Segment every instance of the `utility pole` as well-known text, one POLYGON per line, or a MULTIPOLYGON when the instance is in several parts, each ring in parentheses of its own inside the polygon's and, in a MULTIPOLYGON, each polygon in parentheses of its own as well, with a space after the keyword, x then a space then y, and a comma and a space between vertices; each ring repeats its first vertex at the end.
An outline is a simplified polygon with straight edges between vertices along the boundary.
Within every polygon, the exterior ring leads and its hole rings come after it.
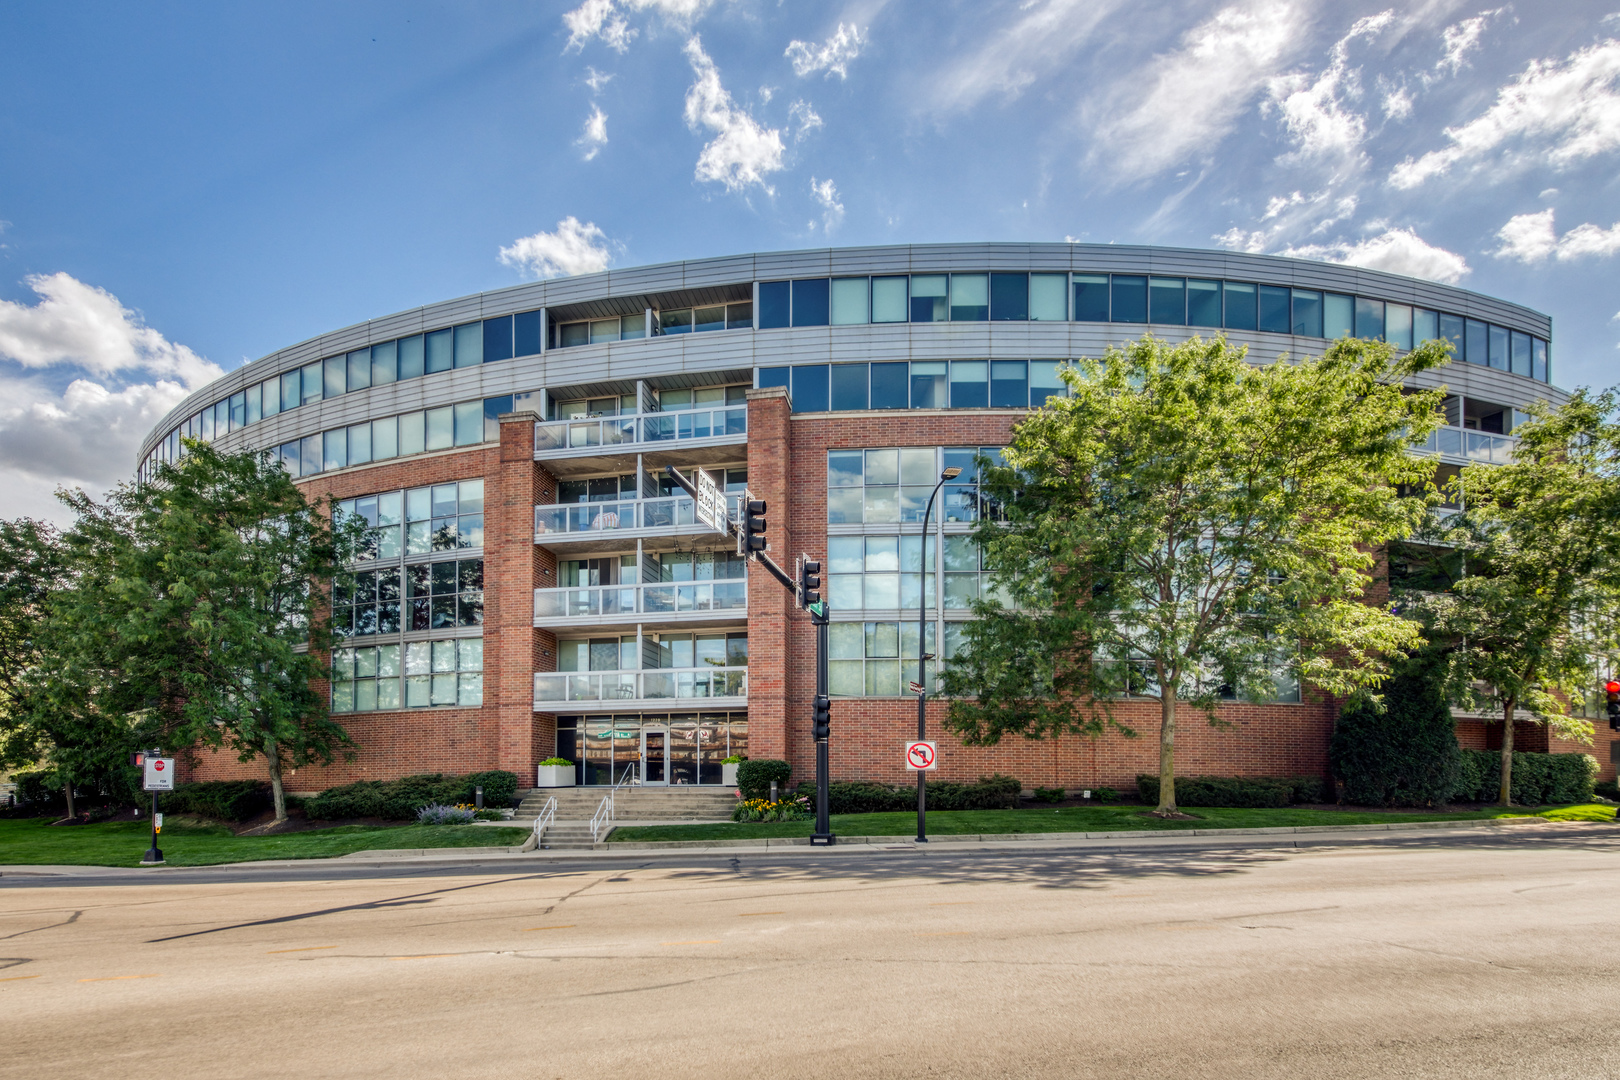
MULTIPOLYGON (((960 467, 950 467, 943 470, 926 506, 920 548, 918 648, 919 667, 917 684, 918 690, 917 738, 918 742, 926 741, 926 705, 928 686, 927 663, 932 657, 926 646, 926 619, 928 610, 927 583, 931 567, 928 560, 929 522, 933 504, 944 483, 960 475, 960 467)), ((917 773, 917 808, 918 818, 916 843, 926 843, 926 771, 919 769, 917 773)), ((936 574, 936 588, 941 584, 936 574)))

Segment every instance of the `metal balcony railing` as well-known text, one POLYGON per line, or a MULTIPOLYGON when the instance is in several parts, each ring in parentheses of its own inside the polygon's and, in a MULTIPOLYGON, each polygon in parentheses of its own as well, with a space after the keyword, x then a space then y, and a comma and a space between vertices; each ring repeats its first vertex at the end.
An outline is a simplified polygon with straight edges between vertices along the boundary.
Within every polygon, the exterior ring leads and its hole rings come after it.
POLYGON ((635 416, 538 422, 535 431, 535 452, 553 452, 567 450, 585 451, 605 447, 747 435, 747 411, 745 405, 726 408, 685 410, 635 416))
POLYGON ((743 698, 747 695, 747 667, 707 668, 599 672, 539 673, 535 675, 534 701, 537 708, 558 703, 571 702, 659 701, 684 699, 743 698))
MULTIPOLYGON (((697 525, 694 500, 683 496, 540 506, 535 507, 535 531, 537 542, 543 542, 543 538, 560 534, 602 533, 636 529, 670 528, 697 525)), ((735 521, 741 496, 727 496, 729 514, 735 521)))
POLYGON ((699 612, 745 612, 747 605, 746 579, 716 581, 535 589, 535 620, 580 619, 622 615, 660 615, 699 612))

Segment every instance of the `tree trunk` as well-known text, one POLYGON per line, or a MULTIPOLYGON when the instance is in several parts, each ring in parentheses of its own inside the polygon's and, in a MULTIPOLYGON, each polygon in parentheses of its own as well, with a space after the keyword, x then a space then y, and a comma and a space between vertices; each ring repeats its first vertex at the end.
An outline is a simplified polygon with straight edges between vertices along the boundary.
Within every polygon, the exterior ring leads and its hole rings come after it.
POLYGON ((1174 749, 1176 726, 1176 700, 1174 690, 1166 681, 1161 687, 1161 739, 1160 754, 1159 799, 1156 814, 1173 814, 1178 812, 1175 792, 1174 749))
POLYGON ((1504 728, 1501 755, 1500 783, 1499 800, 1501 806, 1506 807, 1511 805, 1511 791, 1513 752, 1513 715, 1515 708, 1515 702, 1510 700, 1504 704, 1504 728))
POLYGON ((64 784, 64 788, 66 803, 66 814, 69 819, 75 817, 75 807, 73 785, 72 779, 65 779, 64 784))
POLYGON ((285 796, 282 777, 282 765, 279 754, 279 746, 275 739, 268 739, 265 748, 272 791, 274 811, 274 823, 279 824, 287 819, 285 796))

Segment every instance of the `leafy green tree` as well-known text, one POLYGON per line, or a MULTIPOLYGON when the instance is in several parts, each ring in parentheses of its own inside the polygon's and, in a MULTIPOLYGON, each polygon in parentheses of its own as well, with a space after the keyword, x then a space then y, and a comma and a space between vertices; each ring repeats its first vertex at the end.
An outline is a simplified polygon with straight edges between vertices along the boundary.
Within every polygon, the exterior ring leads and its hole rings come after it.
POLYGON ((1591 722, 1569 713, 1568 702, 1587 699, 1614 658, 1620 604, 1620 435, 1615 391, 1594 395, 1584 389, 1558 410, 1535 406, 1532 420, 1514 431, 1519 440, 1510 463, 1467 465, 1449 485, 1461 513, 1431 523, 1426 534, 1438 538, 1426 550, 1451 554, 1459 569, 1448 588, 1416 591, 1401 600, 1443 651, 1442 673, 1449 698, 1463 708, 1498 711, 1503 727, 1499 797, 1504 806, 1511 802, 1515 718, 1548 725, 1558 736, 1591 743, 1591 722))
POLYGON ((103 708, 147 715, 159 737, 188 754, 205 747, 230 750, 244 763, 262 757, 266 763, 278 822, 286 817, 283 767, 330 761, 353 745, 346 731, 331 719, 319 682, 330 678, 326 586, 344 578, 344 567, 356 553, 364 524, 355 520, 333 527, 336 506, 311 503, 269 453, 222 454, 203 442, 186 442, 186 456, 177 464, 159 464, 146 482, 120 485, 102 505, 77 492, 63 497, 79 518, 63 539, 81 576, 55 607, 72 683, 85 684, 91 670, 102 673, 96 695, 103 708))
POLYGON ((1333 774, 1344 783, 1344 799, 1358 805, 1433 805, 1445 803, 1462 788, 1462 756, 1451 711, 1438 684, 1423 673, 1403 673, 1385 682, 1379 699, 1360 693, 1345 704, 1330 743, 1329 756, 1333 774))
POLYGON ((1399 357, 1385 343, 1338 341, 1319 359, 1256 366, 1222 338, 1171 345, 1148 337, 1064 373, 1071 396, 1051 401, 1017 425, 1002 468, 987 470, 985 494, 1004 511, 1005 521, 984 520, 977 534, 1007 608, 983 600, 943 681, 952 699, 947 724, 971 744, 993 743, 1009 733, 1035 738, 1120 727, 1113 705, 1124 695, 1159 701, 1159 813, 1175 813, 1174 760, 1179 705, 1185 702, 1216 724, 1223 697, 1274 697, 1279 680, 1300 678, 1335 695, 1375 685, 1387 674, 1387 660, 1419 644, 1418 627, 1364 601, 1377 545, 1411 530, 1423 503, 1398 496, 1398 485, 1423 485, 1433 468, 1407 452, 1436 425, 1440 391, 1405 391, 1402 380, 1446 362, 1445 346, 1430 344, 1399 357))

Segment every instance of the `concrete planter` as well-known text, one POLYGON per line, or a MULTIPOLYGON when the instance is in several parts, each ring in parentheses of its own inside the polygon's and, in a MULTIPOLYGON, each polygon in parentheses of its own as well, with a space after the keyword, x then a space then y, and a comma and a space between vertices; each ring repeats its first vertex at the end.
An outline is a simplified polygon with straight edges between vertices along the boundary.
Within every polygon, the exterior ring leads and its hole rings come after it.
POLYGON ((539 765, 537 769, 537 786, 542 788, 575 786, 575 765, 557 766, 539 765))
POLYGON ((739 764, 733 763, 731 764, 722 764, 722 782, 724 786, 735 787, 738 782, 738 774, 739 764))

